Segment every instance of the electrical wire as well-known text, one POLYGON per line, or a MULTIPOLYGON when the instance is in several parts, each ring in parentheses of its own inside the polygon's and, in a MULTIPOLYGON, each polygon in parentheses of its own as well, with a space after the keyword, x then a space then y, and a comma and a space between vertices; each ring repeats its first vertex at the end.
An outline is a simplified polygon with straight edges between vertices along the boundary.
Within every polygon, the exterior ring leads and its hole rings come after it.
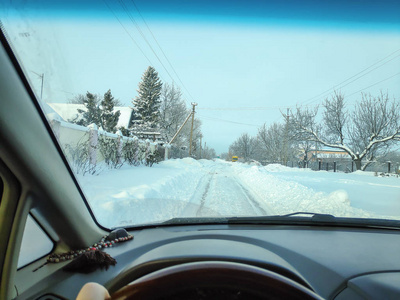
POLYGON ((254 110, 258 111, 265 110, 273 110, 282 109, 293 108, 296 106, 294 105, 290 106, 280 106, 260 107, 226 107, 228 108, 220 107, 203 107, 205 108, 200 107, 197 109, 202 110, 210 110, 219 111, 217 110, 226 111, 245 111, 243 110, 249 111, 254 110))
POLYGON ((238 122, 227 120, 217 118, 213 117, 203 116, 205 115, 200 115, 197 113, 196 115, 200 118, 223 122, 236 124, 241 125, 251 126, 256 127, 260 127, 257 125, 251 124, 238 122))
MULTIPOLYGON (((200 107, 196 109, 200 110, 229 111, 249 111, 254 110, 258 111, 265 110, 279 110, 295 108, 297 106, 293 105, 291 106, 281 106, 259 107, 225 107, 227 108, 221 107, 207 107, 202 108, 200 107)), ((347 96, 348 97, 350 97, 358 93, 376 85, 400 75, 400 72, 399 72, 387 78, 370 85, 359 90, 347 96)), ((301 105, 300 107, 312 107, 316 105, 314 105, 309 104, 305 105, 301 105)))
POLYGON ((140 51, 144 56, 147 60, 151 66, 155 66, 154 65, 147 56, 136 41, 129 32, 126 28, 122 23, 118 17, 111 8, 106 1, 108 0, 103 0, 103 1, 109 10, 114 16, 118 21, 119 23, 123 28, 130 38, 138 48, 140 51))
POLYGON ((125 12, 128 16, 131 21, 134 25, 150 49, 155 56, 166 72, 173 82, 175 82, 175 81, 157 54, 154 50, 154 49, 149 42, 142 31, 140 27, 135 20, 132 15, 127 8, 123 0, 118 0, 118 1, 125 12))
MULTIPOLYGON (((254 110, 258 111, 265 110, 287 109, 297 107, 293 105, 291 106, 281 106, 259 107, 230 107, 226 108, 222 107, 206 107, 202 108, 200 107, 197 109, 204 110, 239 111, 250 110, 254 110)), ((381 62, 387 59, 387 58, 400 51, 400 48, 390 54, 384 58, 364 69, 356 74, 343 81, 334 87, 316 96, 309 99, 311 100, 324 94, 328 91, 330 91, 351 79, 362 73, 381 62)), ((347 84, 340 87, 342 88, 352 83, 362 77, 381 67, 386 64, 400 56, 400 54, 391 59, 376 67, 364 74, 347 83, 347 84)), ((398 73, 378 82, 368 86, 360 90, 349 95, 348 97, 352 96, 360 92, 392 78, 400 74, 398 73)), ((309 104, 303 104, 299 106, 303 107, 313 106, 315 105, 310 105, 319 99, 307 103, 309 104)))
POLYGON ((319 94, 318 95, 308 99, 309 100, 305 100, 303 105, 308 104, 309 104, 318 100, 313 100, 320 97, 328 92, 330 93, 332 91, 338 88, 338 87, 342 88, 365 76, 366 75, 379 68, 391 61, 400 56, 400 54, 394 57, 366 73, 358 77, 357 77, 357 76, 361 74, 385 60, 393 55, 398 52, 400 52, 400 49, 397 49, 397 50, 391 53, 382 59, 359 72, 336 85, 319 94), (355 78, 356 76, 357 78, 343 86, 341 86, 341 85, 354 78, 355 78), (312 102, 308 103, 306 103, 310 101, 312 102))
POLYGON ((135 8, 136 9, 147 28, 157 45, 164 57, 170 66, 172 70, 185 90, 191 99, 195 102, 194 98, 193 97, 184 84, 170 61, 166 55, 158 41, 150 28, 144 18, 134 0, 131 0, 135 8))
POLYGON ((364 90, 374 86, 378 84, 393 78, 399 75, 400 75, 400 71, 399 73, 397 73, 387 78, 380 81, 369 86, 358 91, 353 93, 346 97, 350 97, 362 91, 364 91, 364 90))

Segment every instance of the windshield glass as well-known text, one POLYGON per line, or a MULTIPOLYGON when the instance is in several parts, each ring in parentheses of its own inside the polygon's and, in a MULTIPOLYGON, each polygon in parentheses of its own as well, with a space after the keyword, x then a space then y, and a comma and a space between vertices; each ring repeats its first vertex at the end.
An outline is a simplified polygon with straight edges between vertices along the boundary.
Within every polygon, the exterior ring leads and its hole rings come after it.
POLYGON ((160 223, 173 218, 283 215, 297 212, 322 213, 342 217, 372 219, 400 219, 400 1, 151 1, 145 0, 39 1, 3 1, 0 5, 1 26, 30 83, 98 222, 106 228, 160 223))

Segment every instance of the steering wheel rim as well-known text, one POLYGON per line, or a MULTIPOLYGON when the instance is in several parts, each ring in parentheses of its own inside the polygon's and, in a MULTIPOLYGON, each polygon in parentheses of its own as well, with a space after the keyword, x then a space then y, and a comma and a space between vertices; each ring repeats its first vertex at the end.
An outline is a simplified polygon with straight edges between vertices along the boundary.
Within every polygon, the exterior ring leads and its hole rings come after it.
POLYGON ((146 275, 136 280, 112 294, 111 299, 167 299, 171 298, 178 299, 177 295, 182 294, 188 291, 198 289, 215 289, 238 290, 258 298, 259 299, 324 299, 319 296, 309 289, 298 283, 274 272, 257 267, 235 262, 203 261, 176 265, 162 269, 146 275))

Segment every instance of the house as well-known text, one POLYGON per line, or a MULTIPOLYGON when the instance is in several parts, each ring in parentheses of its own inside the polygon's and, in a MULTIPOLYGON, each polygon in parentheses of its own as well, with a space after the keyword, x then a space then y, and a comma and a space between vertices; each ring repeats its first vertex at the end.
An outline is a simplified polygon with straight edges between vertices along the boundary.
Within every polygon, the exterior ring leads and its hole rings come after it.
MULTIPOLYGON (((342 150, 333 148, 326 147, 322 147, 324 148, 309 151, 307 155, 308 157, 308 161, 316 161, 327 162, 340 161, 342 162, 347 161, 351 161, 351 158, 348 153, 342 150)), ((304 160, 304 153, 303 155, 300 159, 304 160)))

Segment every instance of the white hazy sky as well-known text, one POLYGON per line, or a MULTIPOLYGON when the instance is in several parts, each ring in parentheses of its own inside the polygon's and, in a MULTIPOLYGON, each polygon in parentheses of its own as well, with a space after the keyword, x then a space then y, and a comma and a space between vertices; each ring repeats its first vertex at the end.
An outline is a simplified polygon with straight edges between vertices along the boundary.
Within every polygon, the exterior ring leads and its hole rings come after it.
POLYGON ((110 89, 115 97, 128 106, 137 94, 136 89, 144 70, 151 64, 155 67, 164 82, 172 83, 171 75, 177 85, 181 87, 188 106, 194 101, 198 102, 197 115, 203 122, 204 140, 219 153, 227 151, 230 144, 244 131, 255 135, 259 126, 282 120, 280 112, 297 105, 316 105, 330 94, 324 92, 335 87, 343 92, 350 107, 360 98, 361 91, 376 94, 383 90, 400 101, 400 30, 380 28, 375 30, 348 25, 339 27, 274 23, 240 22, 171 21, 148 18, 147 23, 186 88, 182 84, 163 55, 138 14, 132 14, 146 37, 170 74, 163 67, 129 18, 122 12, 116 12, 122 24, 113 16, 101 21, 97 19, 56 20, 20 19, 25 14, 18 12, 11 21, 3 21, 34 89, 40 94, 41 79, 34 73, 45 74, 43 100, 50 102, 65 102, 74 95, 87 92, 103 93, 110 89))

